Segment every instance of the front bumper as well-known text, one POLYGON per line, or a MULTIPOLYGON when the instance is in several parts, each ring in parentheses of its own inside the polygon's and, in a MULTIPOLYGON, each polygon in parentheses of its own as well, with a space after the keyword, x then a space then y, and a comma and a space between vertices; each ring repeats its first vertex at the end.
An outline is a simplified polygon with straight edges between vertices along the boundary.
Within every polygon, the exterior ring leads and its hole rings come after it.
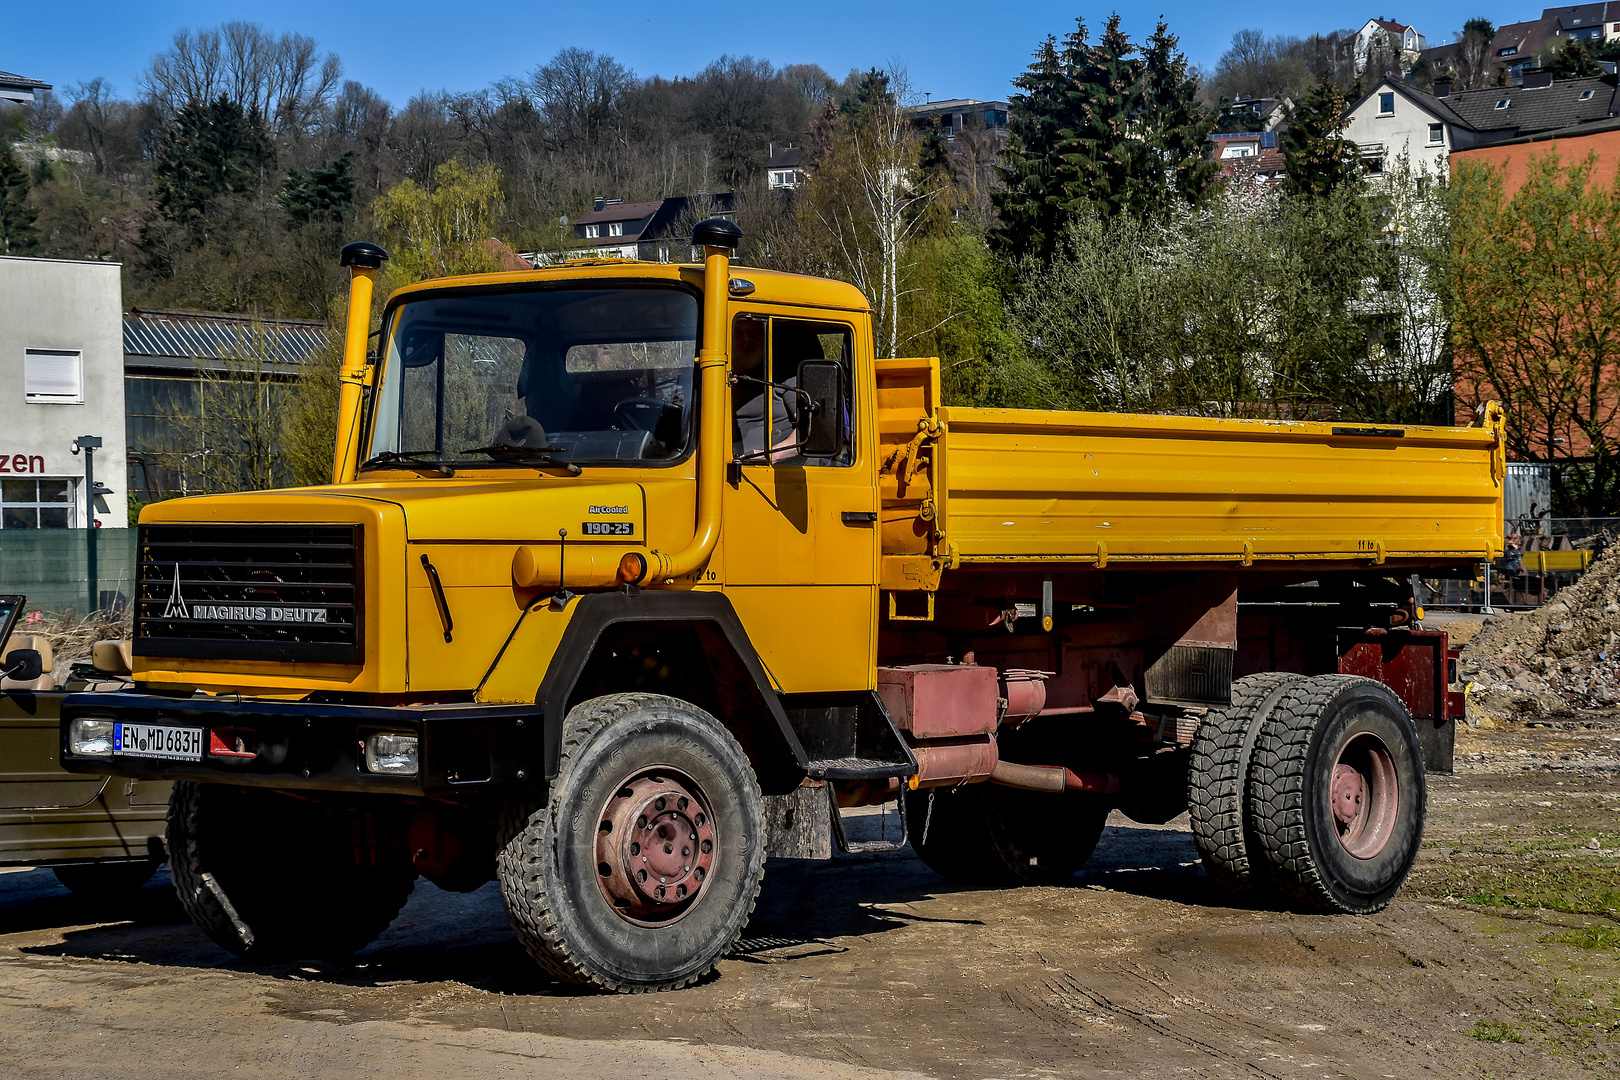
POLYGON ((276 701, 233 697, 172 698, 134 693, 94 693, 67 696, 61 707, 60 760, 64 770, 158 780, 195 780, 272 788, 471 797, 483 789, 533 785, 544 776, 543 726, 537 706, 455 704, 390 707, 276 701), (198 762, 173 761, 118 754, 110 757, 72 754, 68 748, 68 727, 75 718, 109 719, 120 722, 203 728, 204 754, 198 762), (413 734, 419 738, 419 770, 416 776, 381 775, 366 771, 363 747, 366 736, 380 731, 413 734), (209 729, 250 729, 255 735, 257 753, 251 758, 217 756, 208 752, 209 729))

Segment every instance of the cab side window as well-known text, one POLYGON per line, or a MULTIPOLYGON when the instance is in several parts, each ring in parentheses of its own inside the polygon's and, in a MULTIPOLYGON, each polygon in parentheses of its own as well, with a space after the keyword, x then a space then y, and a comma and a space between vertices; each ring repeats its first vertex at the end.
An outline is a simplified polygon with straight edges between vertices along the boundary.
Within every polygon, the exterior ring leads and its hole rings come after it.
MULTIPOLYGON (((771 317, 739 316, 733 326, 732 369, 740 377, 733 387, 734 453, 738 456, 763 455, 768 440, 774 464, 805 467, 841 467, 853 464, 853 336, 851 326, 843 323, 771 317), (795 391, 799 380, 799 366, 807 360, 829 360, 841 364, 843 397, 832 420, 842 429, 844 450, 836 458, 806 458, 790 448, 798 439, 795 425, 805 401, 795 391), (764 380, 777 385, 769 388, 753 380, 764 380)), ((765 461, 756 456, 756 465, 765 461)))

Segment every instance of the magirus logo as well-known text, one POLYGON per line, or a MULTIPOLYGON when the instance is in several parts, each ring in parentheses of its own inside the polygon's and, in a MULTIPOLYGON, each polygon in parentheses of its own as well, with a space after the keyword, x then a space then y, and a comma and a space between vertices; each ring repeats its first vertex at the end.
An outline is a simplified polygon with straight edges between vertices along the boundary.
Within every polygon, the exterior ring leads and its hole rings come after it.
POLYGON ((297 606, 255 605, 188 604, 182 593, 179 563, 176 563, 171 593, 162 618, 170 620, 295 623, 326 623, 328 614, 325 608, 297 606))

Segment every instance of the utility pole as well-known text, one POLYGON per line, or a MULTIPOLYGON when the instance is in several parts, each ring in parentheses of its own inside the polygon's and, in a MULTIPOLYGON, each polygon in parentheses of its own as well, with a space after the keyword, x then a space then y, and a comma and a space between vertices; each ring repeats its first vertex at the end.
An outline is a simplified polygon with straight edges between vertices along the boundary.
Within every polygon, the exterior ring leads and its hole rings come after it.
POLYGON ((95 450, 103 446, 102 437, 85 435, 75 439, 72 453, 76 456, 83 450, 85 459, 85 497, 87 533, 86 538, 87 581, 89 603, 88 613, 93 615, 99 607, 96 512, 95 502, 99 494, 94 478, 93 455, 95 450))

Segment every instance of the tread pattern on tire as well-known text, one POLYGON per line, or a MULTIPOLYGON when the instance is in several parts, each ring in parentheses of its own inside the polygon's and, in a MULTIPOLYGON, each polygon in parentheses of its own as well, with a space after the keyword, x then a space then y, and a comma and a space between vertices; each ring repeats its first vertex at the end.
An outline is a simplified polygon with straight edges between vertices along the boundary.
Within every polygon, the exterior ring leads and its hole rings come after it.
POLYGON ((1288 690, 1269 714, 1257 740, 1250 775, 1249 795, 1256 835, 1272 870, 1273 883, 1282 894, 1312 911, 1366 913, 1380 909, 1384 904, 1366 908, 1349 908, 1329 890, 1309 849, 1306 828, 1306 781, 1310 747, 1317 724, 1336 698, 1354 686, 1372 681, 1356 675, 1334 674, 1315 676, 1288 690))
MULTIPOLYGON (((606 978, 586 967, 574 954, 558 924, 555 899, 549 895, 542 866, 549 823, 559 812, 569 762, 594 736, 623 715, 678 699, 648 693, 622 693, 603 696, 574 707, 565 719, 556 781, 542 797, 509 800, 500 816, 499 881, 511 923, 527 953, 544 972, 560 980, 621 993, 643 993, 685 988, 708 973, 700 970, 666 983, 644 985, 606 978)), ((757 842, 751 849, 759 866, 742 915, 720 955, 725 955, 736 945, 755 907, 763 878, 763 845, 757 842)), ((764 805, 757 781, 750 770, 746 774, 748 789, 742 795, 764 805)), ((740 757, 747 758, 734 736, 715 719, 714 728, 733 743, 740 757)), ((701 709, 682 700, 681 704, 707 717, 701 709)))
POLYGON ((1236 896, 1254 895, 1266 889, 1264 857, 1251 849, 1252 827, 1245 812, 1244 748, 1254 730, 1254 713, 1277 691, 1306 678, 1289 672, 1265 672, 1246 676, 1234 682, 1232 706, 1210 713, 1198 727, 1192 743, 1188 774, 1188 809, 1195 842, 1207 873, 1222 889, 1236 896))

